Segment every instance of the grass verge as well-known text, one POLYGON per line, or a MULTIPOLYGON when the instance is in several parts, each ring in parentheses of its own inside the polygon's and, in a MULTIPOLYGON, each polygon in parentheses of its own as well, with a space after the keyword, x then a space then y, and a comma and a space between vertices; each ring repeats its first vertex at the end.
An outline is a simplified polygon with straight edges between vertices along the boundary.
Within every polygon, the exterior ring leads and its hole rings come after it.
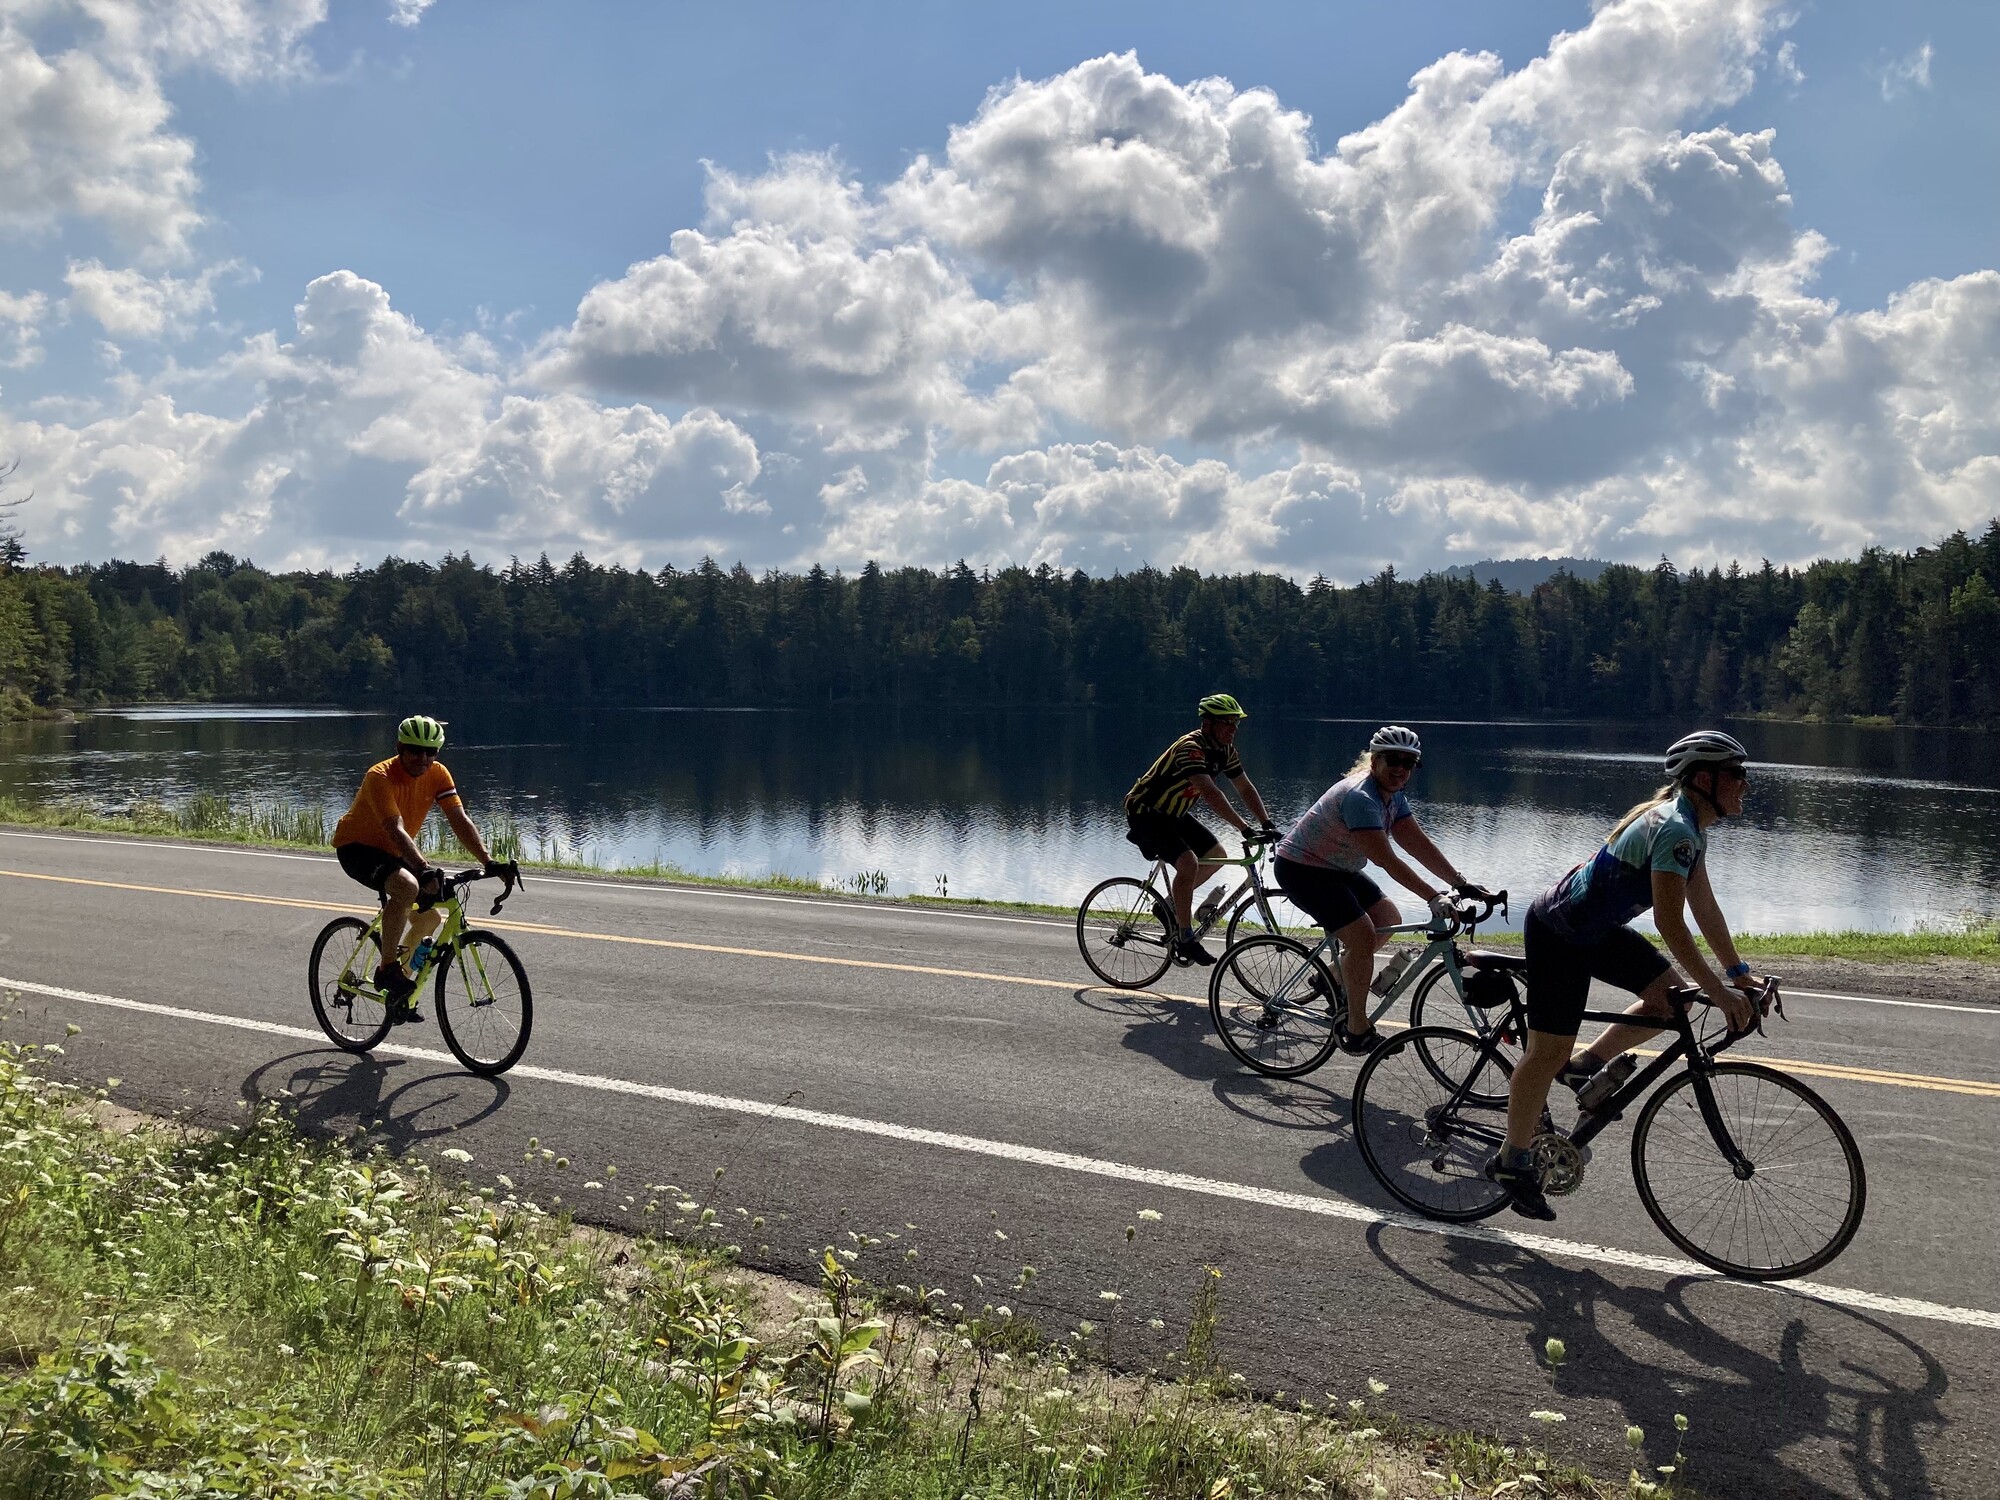
MULTIPOLYGON (((98 813, 74 802, 32 803, 0 795, 0 825, 78 830, 325 851, 331 830, 322 810, 279 804, 238 806, 226 798, 205 794, 182 804, 139 803, 115 813, 98 813)), ((519 828, 503 816, 484 829, 497 858, 519 858, 527 869, 667 882, 708 888, 758 890, 833 897, 862 897, 884 903, 1073 918, 1075 906, 999 901, 965 897, 887 894, 881 872, 863 872, 838 885, 781 873, 764 876, 709 876, 662 862, 615 866, 572 855, 546 844, 530 851, 519 828)), ((1834 959, 1879 963, 1919 963, 1940 958, 2000 963, 2000 922, 1970 920, 1958 924, 1927 926, 1912 932, 1826 931, 1737 935, 1738 948, 1747 956, 1834 959)), ((426 824, 424 848, 447 860, 460 853, 447 828, 436 821, 426 824)), ((1495 928, 1477 935, 1481 945, 1516 946, 1520 933, 1495 928)))
MULTIPOLYGON (((991 1305, 972 1315, 920 1287, 877 1297, 850 1269, 857 1250, 825 1248, 817 1288, 797 1287, 785 1313, 751 1291, 718 1248, 587 1231, 517 1195, 504 1174, 483 1190, 447 1184, 471 1167, 468 1153, 448 1147, 432 1165, 306 1144, 276 1110, 215 1134, 151 1124, 121 1133, 96 1122, 92 1097, 36 1074, 41 1046, 0 1040, 0 1433, 0 1493, 49 1500, 184 1500, 215 1495, 416 1500, 420 1497, 768 1497, 772 1500, 1078 1500, 1664 1494, 1670 1479, 1606 1485, 1534 1448, 1416 1433, 1370 1410, 1387 1388, 1319 1408, 1249 1400, 1214 1361, 1215 1298, 1198 1294, 1176 1370, 1121 1376, 1089 1358, 1087 1323, 1067 1339, 1044 1339, 991 1305)), ((682 1200, 699 1232, 716 1212, 682 1200)))

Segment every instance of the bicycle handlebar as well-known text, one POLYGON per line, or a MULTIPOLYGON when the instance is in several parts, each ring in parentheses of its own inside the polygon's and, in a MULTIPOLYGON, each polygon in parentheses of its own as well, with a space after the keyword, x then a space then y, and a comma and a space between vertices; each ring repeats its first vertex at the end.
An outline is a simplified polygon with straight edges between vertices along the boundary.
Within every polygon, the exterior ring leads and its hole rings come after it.
POLYGON ((503 888, 492 904, 488 915, 498 915, 506 901, 510 899, 517 887, 525 887, 525 878, 521 873, 517 861, 497 862, 497 873, 489 874, 484 868, 471 868, 445 878, 439 900, 452 897, 479 880, 490 878, 503 880, 503 888))
POLYGON ((1444 905, 1449 915, 1441 919, 1434 917, 1432 926, 1441 930, 1442 936, 1451 936, 1462 930, 1470 930, 1490 919, 1496 909, 1505 917, 1508 913, 1508 891, 1494 892, 1476 888, 1476 896, 1445 892, 1444 905))
MULTIPOLYGON (((1740 1031, 1732 1027, 1728 1030, 1725 1045, 1752 1033, 1764 1035, 1763 1018, 1775 1011, 1780 1019, 1786 1020, 1778 976, 1766 975, 1756 989, 1742 991, 1753 1003, 1752 1025, 1740 1031)), ((1694 1002, 1714 1006, 1716 1001, 1698 986, 1676 986, 1669 989, 1668 997, 1681 1011, 1694 1002)))

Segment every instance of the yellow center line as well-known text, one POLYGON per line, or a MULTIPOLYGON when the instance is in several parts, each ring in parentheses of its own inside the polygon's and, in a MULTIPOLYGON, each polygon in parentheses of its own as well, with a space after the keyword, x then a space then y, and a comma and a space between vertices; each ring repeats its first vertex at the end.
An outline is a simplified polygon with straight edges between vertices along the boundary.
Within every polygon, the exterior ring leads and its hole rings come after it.
MULTIPOLYGON (((478 924, 500 930, 579 940, 865 970, 974 980, 999 984, 1070 991, 1088 990, 1199 1005, 1206 999, 1142 990, 1119 990, 1060 979, 693 942, 564 928, 545 924, 489 919, 478 924)), ((347 903, 260 895, 215 889, 171 887, 0 869, 0 876, 40 882, 337 913, 370 914, 374 908, 347 903)), ((1952 1093, 1984 1098, 2000 1098, 2000 1082, 1912 1074, 1880 1069, 1761 1056, 1757 1060, 1807 1076, 1952 1093)), ((1635 1049, 1641 1056, 1658 1056, 1657 1050, 1635 1049)))

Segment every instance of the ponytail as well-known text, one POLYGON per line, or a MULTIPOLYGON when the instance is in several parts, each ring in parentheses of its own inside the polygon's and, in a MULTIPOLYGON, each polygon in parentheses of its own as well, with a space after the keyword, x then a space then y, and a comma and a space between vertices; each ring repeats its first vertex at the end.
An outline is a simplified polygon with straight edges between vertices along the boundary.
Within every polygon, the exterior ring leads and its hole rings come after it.
POLYGON ((1670 782, 1660 788, 1651 798, 1632 807, 1615 826, 1607 837, 1607 842, 1618 837, 1633 823, 1656 807, 1671 801, 1678 796, 1681 789, 1679 782, 1670 782))

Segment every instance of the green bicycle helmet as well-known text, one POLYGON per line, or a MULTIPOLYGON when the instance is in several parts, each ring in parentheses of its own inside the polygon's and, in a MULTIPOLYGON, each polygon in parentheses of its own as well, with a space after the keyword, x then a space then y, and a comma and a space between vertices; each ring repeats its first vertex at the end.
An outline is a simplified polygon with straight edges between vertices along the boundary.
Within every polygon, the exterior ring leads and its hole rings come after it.
POLYGON ((1248 715, 1235 697, 1226 693, 1215 693, 1202 698, 1198 706, 1200 714, 1205 717, 1245 719, 1248 715))
POLYGON ((425 715, 413 715, 403 720, 398 729, 397 741, 399 745, 406 745, 440 751, 445 742, 445 729, 440 721, 425 715))

